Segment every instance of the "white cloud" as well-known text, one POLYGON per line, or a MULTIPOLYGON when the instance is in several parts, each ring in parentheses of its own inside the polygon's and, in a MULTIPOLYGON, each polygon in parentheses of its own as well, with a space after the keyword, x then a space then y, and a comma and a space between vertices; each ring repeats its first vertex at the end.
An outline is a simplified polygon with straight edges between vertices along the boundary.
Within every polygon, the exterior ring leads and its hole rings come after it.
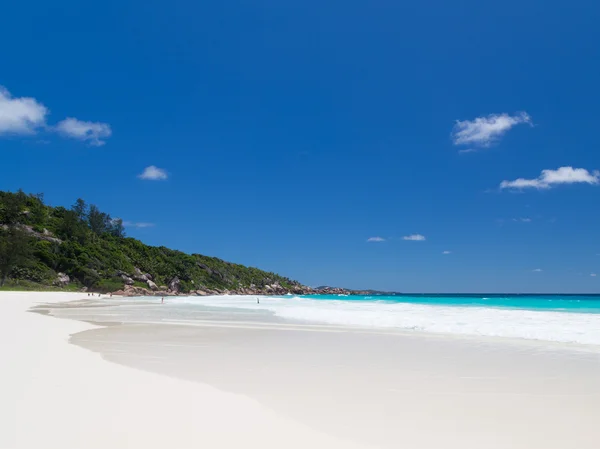
POLYGON ((505 180, 500 183, 500 189, 523 189, 527 188, 544 189, 548 189, 557 185, 564 184, 584 183, 594 185, 600 183, 600 172, 596 171, 592 172, 582 168, 574 168, 570 166, 564 166, 554 170, 547 169, 542 171, 539 177, 532 179, 519 178, 511 181, 505 180))
POLYGON ((543 270, 539 268, 537 268, 531 271, 535 272, 542 272, 543 270))
POLYGON ((112 131, 109 125, 105 123, 82 121, 72 117, 68 117, 57 124, 55 128, 57 132, 67 137, 85 141, 89 141, 90 145, 97 146, 101 146, 106 143, 103 139, 110 137, 112 133, 112 131))
POLYGON ((515 222, 519 222, 528 223, 533 221, 531 220, 533 219, 525 217, 527 218, 513 218, 512 221, 515 222))
POLYGON ((596 273, 591 273, 590 276, 592 277, 596 277, 597 276, 596 273))
POLYGON ((444 251, 441 253, 445 255, 451 254, 451 251, 446 251, 448 250, 444 251))
POLYGON ((386 239, 381 237, 371 237, 367 239, 367 242, 382 242, 386 241, 386 239))
POLYGON ((411 235, 410 235, 402 237, 403 240, 412 241, 424 241, 426 240, 425 236, 418 234, 413 234, 411 235))
POLYGON ((465 154, 477 152, 478 150, 474 148, 469 148, 465 149, 462 149, 457 152, 460 154, 465 154))
POLYGON ((31 134, 35 133, 37 129, 45 126, 48 109, 42 104, 33 98, 27 97, 14 98, 6 88, 0 85, 0 135, 5 134, 31 134))
POLYGON ((126 227, 145 228, 152 227, 156 225, 154 223, 142 222, 132 222, 126 221, 122 224, 126 227))
MULTIPOLYGON (((531 118, 525 111, 512 116, 506 113, 498 114, 492 114, 486 117, 478 117, 473 120, 456 121, 454 128, 451 135, 454 145, 473 145, 483 147, 487 147, 497 141, 509 130, 513 127, 519 124, 531 124, 531 118)), ((468 150, 466 152, 473 152, 468 150)))
MULTIPOLYGON (((5 134, 27 135, 36 133, 40 129, 56 132, 64 136, 84 141, 89 141, 91 145, 100 146, 105 144, 104 140, 112 135, 111 127, 105 123, 81 121, 75 118, 69 117, 61 121, 55 126, 47 125, 46 118, 49 113, 48 109, 34 98, 28 97, 22 97, 14 98, 6 88, 0 85, 0 135, 5 134)), ((37 142, 48 142, 41 140, 37 142)))
POLYGON ((144 170, 138 177, 145 180, 167 180, 168 176, 167 172, 163 169, 159 168, 155 166, 147 166, 144 170))

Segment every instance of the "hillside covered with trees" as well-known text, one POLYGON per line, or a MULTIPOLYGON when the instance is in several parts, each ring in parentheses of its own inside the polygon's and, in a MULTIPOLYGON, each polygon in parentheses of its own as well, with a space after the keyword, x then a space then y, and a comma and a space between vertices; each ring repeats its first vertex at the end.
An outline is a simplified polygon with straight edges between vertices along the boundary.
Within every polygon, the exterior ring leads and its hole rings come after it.
POLYGON ((42 194, 27 194, 21 191, 14 193, 0 191, 0 287, 37 289, 54 288, 111 292, 119 291, 128 294, 161 294, 190 293, 201 294, 232 293, 263 294, 308 293, 312 290, 294 281, 276 274, 198 254, 188 254, 163 247, 152 247, 127 236, 121 219, 113 217, 79 198, 71 208, 46 206, 42 194))

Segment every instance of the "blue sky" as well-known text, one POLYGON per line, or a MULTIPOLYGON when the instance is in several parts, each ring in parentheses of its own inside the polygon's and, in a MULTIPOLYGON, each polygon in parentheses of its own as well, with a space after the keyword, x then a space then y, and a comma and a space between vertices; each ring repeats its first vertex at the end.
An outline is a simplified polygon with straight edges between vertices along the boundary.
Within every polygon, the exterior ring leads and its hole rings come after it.
POLYGON ((186 1, 33 2, 8 3, 3 8, 0 30, 3 47, 0 65, 0 189, 42 192, 52 205, 71 205, 78 196, 129 222, 128 234, 148 243, 201 253, 278 272, 309 284, 415 292, 600 292, 599 144, 600 3, 591 1, 426 2, 186 1))

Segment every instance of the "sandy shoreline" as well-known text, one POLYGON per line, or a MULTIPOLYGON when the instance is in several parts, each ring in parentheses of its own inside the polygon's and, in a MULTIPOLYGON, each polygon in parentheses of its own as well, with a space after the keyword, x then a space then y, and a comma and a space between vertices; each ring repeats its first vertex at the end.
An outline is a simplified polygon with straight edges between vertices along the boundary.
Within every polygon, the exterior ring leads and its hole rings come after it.
MULTIPOLYGON (((192 325, 133 323, 104 327, 25 312, 37 303, 88 298, 83 295, 36 293, 1 293, 1 357, 10 364, 0 391, 5 400, 0 406, 0 417, 14 433, 0 434, 0 448, 67 447, 202 447, 425 448, 596 448, 600 435, 595 422, 600 413, 600 353, 571 351, 568 347, 505 343, 489 339, 450 339, 338 330, 317 326, 287 326, 283 323, 263 323, 259 317, 226 311, 206 312, 192 325)), ((66 316, 111 324, 112 308, 57 310, 66 316)))
POLYGON ((91 448, 229 448, 250 447, 271 448, 292 447, 296 448, 311 447, 356 448, 365 447, 339 440, 277 415, 249 398, 222 392, 212 387, 130 368, 107 362, 96 354, 68 343, 68 335, 94 328, 90 324, 68 320, 62 320, 27 312, 28 308, 41 303, 86 299, 86 295, 55 293, 17 293, 1 292, 0 297, 0 356, 3 362, 0 390, 0 421, 3 429, 0 433, 0 449, 41 448, 72 449, 91 448))

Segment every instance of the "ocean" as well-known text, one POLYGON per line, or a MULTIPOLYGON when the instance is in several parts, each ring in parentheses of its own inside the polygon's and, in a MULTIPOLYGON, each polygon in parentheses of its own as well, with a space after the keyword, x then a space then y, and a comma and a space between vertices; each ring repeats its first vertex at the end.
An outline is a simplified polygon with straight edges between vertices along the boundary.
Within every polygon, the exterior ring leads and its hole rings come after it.
POLYGON ((299 296, 261 297, 259 305, 256 297, 223 296, 213 297, 171 297, 166 299, 169 317, 191 319, 200 308, 221 309, 250 313, 254 315, 267 314, 287 321, 380 329, 394 329, 414 332, 512 338, 592 345, 600 345, 600 296, 565 295, 413 295, 391 296, 299 296))

